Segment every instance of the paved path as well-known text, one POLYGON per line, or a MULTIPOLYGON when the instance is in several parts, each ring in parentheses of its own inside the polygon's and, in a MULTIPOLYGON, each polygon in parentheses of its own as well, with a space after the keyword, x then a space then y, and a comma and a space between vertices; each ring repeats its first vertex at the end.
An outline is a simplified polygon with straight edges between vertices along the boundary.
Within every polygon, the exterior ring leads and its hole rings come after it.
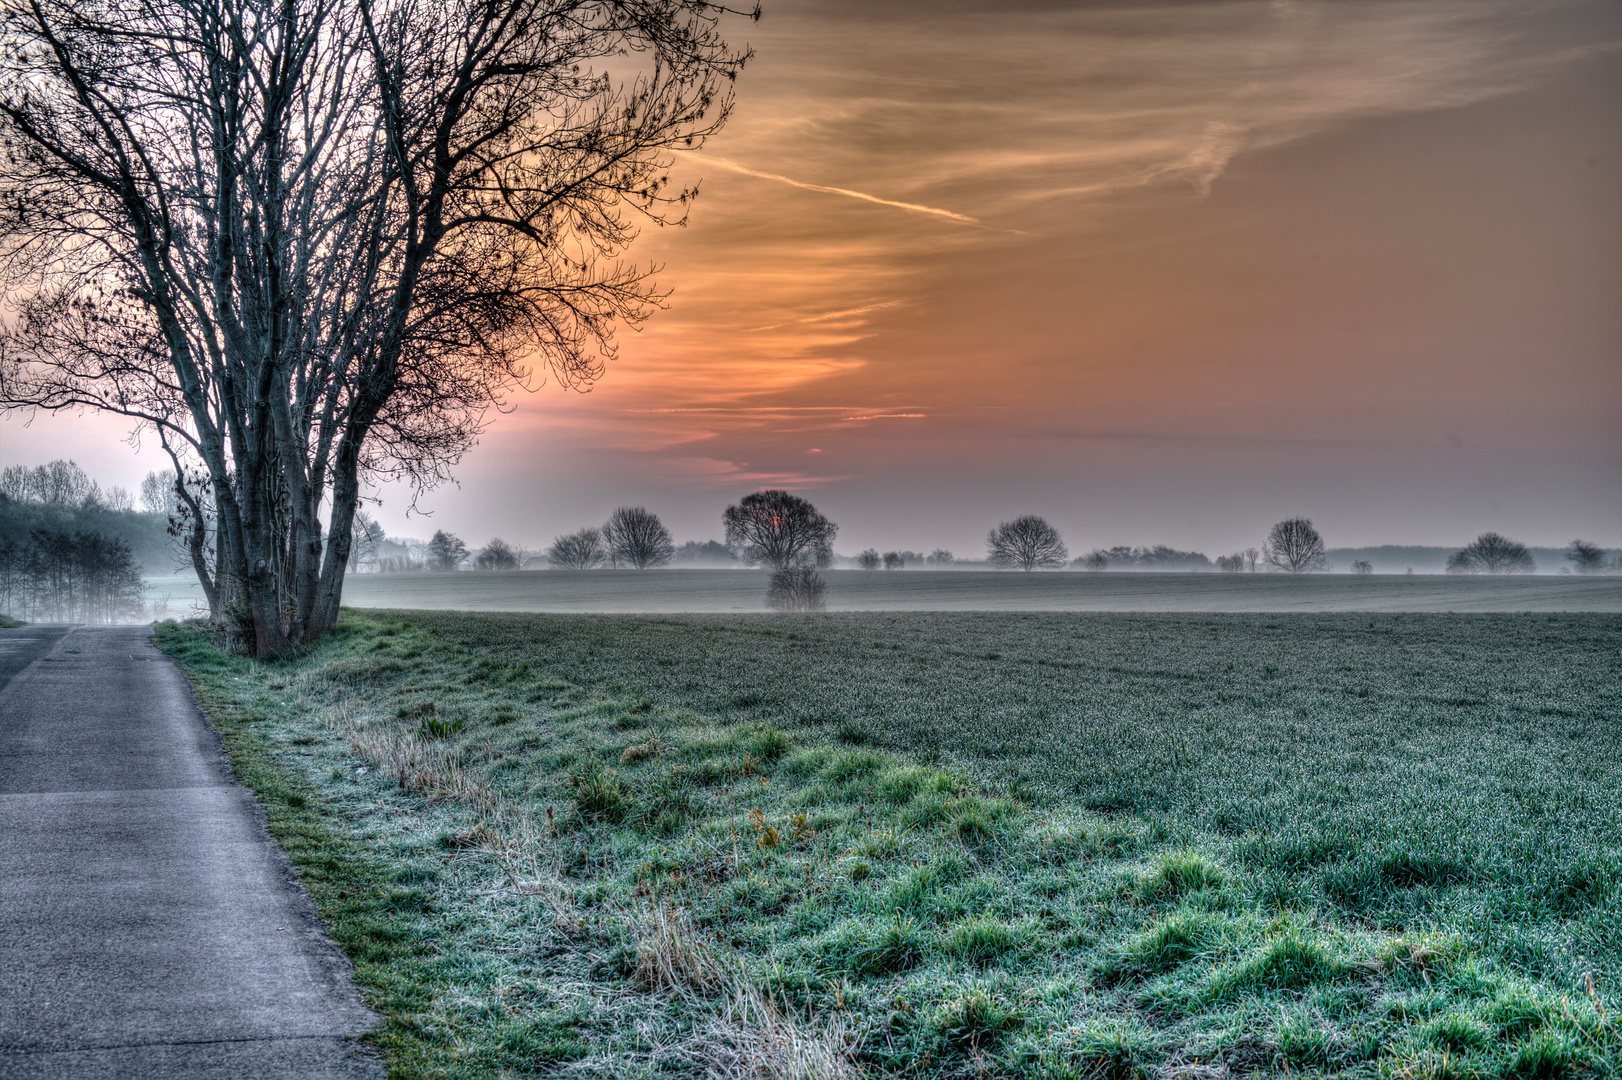
POLYGON ((30 627, 0 631, 0 1078, 307 1078, 379 1076, 382 1070, 351 1041, 377 1020, 358 1001, 345 960, 324 936, 311 901, 293 880, 284 855, 268 837, 251 795, 231 780, 224 759, 180 672, 150 644, 145 628, 30 627))

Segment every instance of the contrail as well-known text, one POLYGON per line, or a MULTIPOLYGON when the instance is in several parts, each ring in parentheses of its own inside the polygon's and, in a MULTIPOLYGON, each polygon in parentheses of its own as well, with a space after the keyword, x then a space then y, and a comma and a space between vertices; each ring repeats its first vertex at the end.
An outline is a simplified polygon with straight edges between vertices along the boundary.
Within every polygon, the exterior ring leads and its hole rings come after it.
POLYGON ((741 174, 779 182, 802 189, 840 195, 912 212, 935 216, 963 224, 985 227, 978 219, 944 209, 886 199, 851 189, 809 183, 778 174, 757 170, 726 159, 706 154, 702 160, 741 174))

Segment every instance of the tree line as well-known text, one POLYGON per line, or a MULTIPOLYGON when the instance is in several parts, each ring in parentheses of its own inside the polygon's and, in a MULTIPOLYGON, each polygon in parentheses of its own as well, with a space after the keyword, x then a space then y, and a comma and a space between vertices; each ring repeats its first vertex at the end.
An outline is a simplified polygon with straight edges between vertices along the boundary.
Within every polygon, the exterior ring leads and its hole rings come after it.
POLYGON ((140 620, 144 613, 144 591, 141 569, 126 541, 94 532, 72 532, 37 529, 21 542, 11 537, 0 538, 0 613, 33 622, 111 623, 140 620))

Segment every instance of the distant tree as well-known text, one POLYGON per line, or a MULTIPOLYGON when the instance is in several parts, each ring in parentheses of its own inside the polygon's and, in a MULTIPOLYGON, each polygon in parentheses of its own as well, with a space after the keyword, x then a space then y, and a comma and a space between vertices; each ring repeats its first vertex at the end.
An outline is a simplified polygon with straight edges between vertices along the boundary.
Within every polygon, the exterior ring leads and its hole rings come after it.
POLYGON ((474 563, 476 569, 480 571, 494 571, 517 570, 520 565, 520 553, 505 541, 498 537, 490 540, 475 558, 474 563))
POLYGON ((1486 532, 1477 537, 1473 542, 1449 557, 1446 567, 1448 573, 1503 575, 1508 574, 1529 574, 1535 572, 1535 561, 1526 547, 1494 532, 1486 532))
POLYGON ((1371 562, 1364 560, 1354 560, 1351 565, 1351 573, 1358 575, 1369 575, 1373 573, 1373 567, 1371 562))
POLYGON ((881 556, 875 549, 870 548, 863 551, 856 556, 856 561, 859 568, 865 570, 878 570, 882 564, 881 556))
POLYGON ((1565 557, 1571 564, 1571 571, 1576 574, 1586 575, 1603 574, 1608 570, 1606 552, 1597 545, 1580 539, 1575 539, 1565 548, 1565 557))
POLYGON ((459 537, 441 530, 435 532, 428 544, 429 565, 433 569, 443 571, 455 570, 469 554, 466 545, 459 537))
POLYGON ((924 559, 925 565, 938 569, 943 569, 951 566, 954 562, 953 552, 937 548, 924 559))
POLYGON ((1048 568, 1062 566, 1069 555, 1059 532, 1044 519, 1035 515, 1025 515, 1010 521, 1002 522, 987 534, 988 560, 995 565, 1030 571, 1039 567, 1048 568))
POLYGON ((1246 548, 1242 553, 1244 557, 1246 571, 1253 573, 1256 571, 1261 553, 1255 548, 1246 548))
POLYGON ((825 583, 812 567, 801 565, 782 568, 772 573, 766 602, 772 609, 783 611, 821 611, 826 609, 825 583))
POLYGON ((0 491, 20 502, 73 507, 85 506, 87 500, 94 499, 99 502, 99 488, 75 461, 59 459, 37 467, 11 466, 0 471, 0 491))
POLYGON ((602 539, 610 564, 617 567, 644 569, 667 565, 674 555, 674 546, 669 532, 656 515, 641 507, 620 507, 613 512, 602 529, 602 539))
POLYGON ((357 509, 354 521, 354 539, 350 553, 350 560, 347 568, 348 572, 358 572, 368 563, 378 564, 380 547, 387 539, 385 529, 364 511, 357 509))
POLYGON ((1235 573, 1242 572, 1245 567, 1245 558, 1242 551, 1231 555, 1220 556, 1215 560, 1218 570, 1225 573, 1235 573))
POLYGON ((1277 523, 1273 527, 1263 548, 1262 557, 1267 564, 1289 573, 1323 572, 1329 568, 1323 539, 1307 518, 1292 518, 1277 523))
POLYGON ((671 562, 678 564, 704 564, 720 566, 737 565, 737 557, 731 548, 717 541, 712 540, 704 542, 688 541, 675 550, 671 562))
POLYGON ((589 570, 600 566, 605 562, 606 554, 600 529, 588 527, 574 533, 558 536, 547 550, 546 555, 548 562, 555 567, 578 570, 589 570))
POLYGON ((1079 568, 1089 572, 1101 572, 1108 568, 1110 561, 1109 553, 1102 549, 1096 548, 1086 554, 1078 557, 1073 564, 1079 568))
POLYGON ((895 570, 904 568, 906 561, 903 555, 894 551, 884 553, 882 560, 884 570, 895 570))
POLYGON ((178 476, 174 470, 161 470, 147 473, 140 486, 140 501, 142 509, 149 513, 161 514, 168 518, 178 518, 180 499, 176 489, 178 476))
POLYGON ((817 511, 809 501, 782 490, 763 490, 746 496, 737 504, 729 507, 722 513, 727 543, 742 550, 752 563, 763 563, 777 569, 808 565, 824 567, 831 563, 833 542, 838 526, 817 511))
POLYGON ((34 529, 24 544, 9 538, 0 541, 0 612, 36 621, 106 623, 141 619, 143 612, 143 586, 141 569, 124 539, 94 532, 34 529))

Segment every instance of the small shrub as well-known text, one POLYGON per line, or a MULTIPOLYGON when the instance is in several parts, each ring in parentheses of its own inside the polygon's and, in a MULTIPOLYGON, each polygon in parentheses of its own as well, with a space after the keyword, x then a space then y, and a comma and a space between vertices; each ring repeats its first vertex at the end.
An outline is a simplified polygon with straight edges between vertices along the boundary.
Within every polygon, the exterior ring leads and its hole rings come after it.
POLYGON ((582 818, 612 822, 618 822, 624 819, 630 803, 617 777, 611 772, 593 768, 571 775, 570 782, 577 810, 582 818))
POLYGON ((959 923, 946 934, 942 949, 948 954, 975 964, 984 964, 1021 947, 1025 942, 1025 934, 1020 930, 990 915, 977 915, 959 923))
POLYGON ((940 1006, 930 1024, 949 1044, 958 1049, 983 1048, 994 1045, 1008 1032, 1021 1026, 1022 1020, 1017 1009, 1002 998, 979 988, 974 988, 940 1006))
POLYGON ((1183 851, 1166 856, 1140 884, 1138 891, 1141 898, 1150 901, 1163 900, 1201 889, 1217 887, 1223 882, 1223 876, 1215 865, 1196 851, 1183 851))
POLYGON ((1345 967, 1337 961, 1318 943, 1297 933, 1292 933, 1273 942, 1260 952, 1230 970, 1215 983, 1219 992, 1270 990, 1299 990, 1335 981, 1345 973, 1345 967))
POLYGON ((767 605, 775 610, 790 612, 805 612, 822 611, 826 609, 826 585, 812 567, 789 567, 774 572, 770 580, 767 598, 767 605))

